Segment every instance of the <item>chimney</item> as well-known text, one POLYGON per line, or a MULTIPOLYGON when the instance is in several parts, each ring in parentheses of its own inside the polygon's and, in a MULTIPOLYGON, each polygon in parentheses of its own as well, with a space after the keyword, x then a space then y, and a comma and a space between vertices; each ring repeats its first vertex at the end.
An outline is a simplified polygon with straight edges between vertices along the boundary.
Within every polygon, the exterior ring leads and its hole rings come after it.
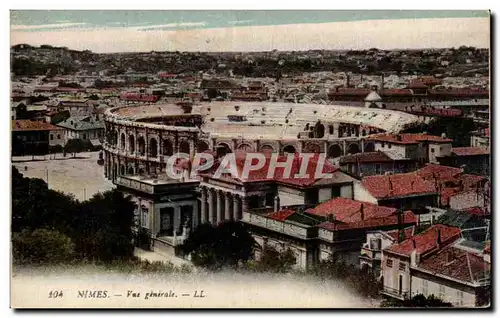
POLYGON ((364 220, 364 207, 363 203, 361 203, 360 212, 361 221, 362 220, 364 220))
POLYGON ((276 212, 280 210, 280 199, 278 195, 277 194, 274 198, 274 212, 276 212))
POLYGON ((335 215, 333 214, 328 214, 327 219, 328 222, 334 223, 335 221, 335 215))
POLYGON ((419 261, 420 259, 419 255, 416 250, 413 250, 410 256, 410 266, 415 267, 419 265, 419 261))
POLYGON ((447 263, 449 263, 453 261, 455 259, 452 251, 450 250, 448 251, 447 252, 447 256, 446 254, 447 260, 446 259, 447 263))

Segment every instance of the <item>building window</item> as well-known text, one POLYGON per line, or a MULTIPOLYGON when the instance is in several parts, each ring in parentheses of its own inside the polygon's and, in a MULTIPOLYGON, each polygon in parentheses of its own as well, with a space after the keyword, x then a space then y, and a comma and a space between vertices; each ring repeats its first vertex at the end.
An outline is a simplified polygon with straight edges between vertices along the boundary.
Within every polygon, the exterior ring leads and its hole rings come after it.
POLYGON ((50 140, 53 140, 54 138, 54 137, 51 133, 50 135, 50 140))
POLYGON ((87 135, 85 132, 83 135, 83 139, 86 140, 87 139, 87 135))
POLYGON ((429 295, 428 294, 428 281, 424 279, 422 281, 422 294, 425 296, 429 295))
POLYGON ((381 143, 381 147, 384 148, 385 148, 385 143, 381 143))
POLYGON ((434 150, 436 149, 432 148, 430 149, 431 153, 434 153, 436 151, 434 150))
POLYGON ((141 224, 143 228, 149 228, 148 224, 149 224, 148 208, 142 207, 141 212, 142 215, 141 224))
POLYGON ((439 285, 439 297, 441 300, 445 300, 446 290, 445 286, 443 285, 439 285))
POLYGON ((381 164, 376 164, 375 167, 375 172, 376 174, 380 174, 381 172, 381 164))
POLYGON ((456 306, 462 306, 464 305, 463 296, 463 291, 461 291, 457 290, 456 293, 456 303, 455 301, 456 306))
POLYGON ((388 144, 388 148, 391 149, 392 148, 392 144, 388 144))
POLYGON ((57 139, 61 139, 61 135, 59 133, 57 136, 57 139))
POLYGON ((392 259, 387 259, 386 263, 387 267, 392 268, 393 267, 393 263, 392 259))
POLYGON ((405 271, 406 269, 406 264, 402 262, 400 262, 399 265, 399 270, 401 271, 405 271))

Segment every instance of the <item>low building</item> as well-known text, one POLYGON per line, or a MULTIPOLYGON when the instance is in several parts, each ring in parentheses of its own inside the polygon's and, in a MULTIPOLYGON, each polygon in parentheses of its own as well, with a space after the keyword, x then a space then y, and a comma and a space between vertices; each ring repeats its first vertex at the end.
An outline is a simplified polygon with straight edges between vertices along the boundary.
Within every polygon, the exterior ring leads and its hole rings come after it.
POLYGON ((418 294, 422 294, 427 297, 433 295, 457 307, 472 307, 488 305, 490 301, 490 292, 491 288, 489 254, 485 253, 486 249, 486 241, 477 242, 463 234, 458 228, 438 224, 433 226, 424 232, 392 246, 382 251, 382 267, 384 286, 382 294, 390 298, 403 299, 413 297, 418 294))
POLYGON ((404 210, 420 211, 424 206, 437 206, 439 195, 438 189, 436 187, 435 182, 427 180, 415 173, 403 173, 405 174, 381 175, 364 177, 360 182, 355 183, 354 196, 355 200, 373 203, 374 204, 396 208, 404 210))
POLYGON ((389 152, 398 153, 401 157, 414 160, 420 163, 438 163, 438 157, 448 156, 451 154, 452 146, 452 140, 447 138, 444 136, 440 137, 423 133, 421 134, 377 134, 368 136, 367 139, 373 141, 375 145, 375 151, 389 152))
POLYGON ((472 147, 490 148, 490 130, 491 129, 487 128, 485 129, 472 132, 471 141, 470 143, 472 147))
POLYGON ((147 230, 151 238, 151 249, 160 254, 183 256, 179 248, 192 230, 196 228, 200 223, 200 213, 197 188, 199 181, 195 180, 186 180, 182 181, 169 179, 139 176, 125 176, 121 175, 116 178, 115 183, 118 189, 131 196, 137 207, 135 213, 135 229, 137 230, 141 228, 147 230))
POLYGON ((395 156, 389 152, 384 152, 378 151, 376 152, 364 152, 340 157, 339 164, 341 170, 357 177, 376 175, 390 174, 411 172, 417 170, 417 163, 409 158, 395 156))
POLYGON ((490 158, 490 149, 483 147, 458 147, 452 149, 451 154, 447 156, 442 156, 438 158, 439 164, 456 167, 461 167, 468 173, 489 177, 491 171, 490 169, 491 165, 490 158))
POLYGON ((16 156, 31 155, 43 155, 48 154, 50 150, 50 146, 54 146, 60 144, 64 144, 64 130, 61 128, 42 121, 26 120, 15 120, 11 122, 12 140, 12 155, 16 156))
POLYGON ((89 140, 94 147, 100 145, 104 137, 104 121, 98 120, 98 116, 92 115, 94 116, 72 117, 69 118, 64 121, 58 123, 57 126, 63 128, 65 132, 65 140, 76 139, 89 140))

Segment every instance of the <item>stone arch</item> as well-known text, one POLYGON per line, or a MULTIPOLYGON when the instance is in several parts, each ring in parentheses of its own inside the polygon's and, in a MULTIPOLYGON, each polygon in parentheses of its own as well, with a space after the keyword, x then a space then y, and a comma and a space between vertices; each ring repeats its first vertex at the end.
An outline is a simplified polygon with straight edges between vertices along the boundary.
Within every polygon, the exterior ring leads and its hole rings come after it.
POLYGON ((134 173, 134 169, 132 166, 128 168, 128 173, 129 175, 133 175, 134 173))
POLYGON ((364 152, 373 152, 375 151, 375 147, 374 143, 368 143, 364 145, 364 152))
POLYGON ((360 148, 358 144, 357 143, 353 143, 349 145, 347 151, 348 154, 355 154, 360 152, 360 148))
POLYGON ((232 152, 231 148, 228 143, 222 142, 218 144, 217 143, 217 148, 216 150, 218 155, 224 155, 232 152))
POLYGON ((367 134, 366 130, 364 129, 363 129, 361 134, 363 135, 361 136, 366 136, 367 134))
POLYGON ((323 138, 325 133, 325 129, 324 125, 319 122, 321 121, 319 121, 315 124, 314 129, 314 138, 323 138))
POLYGON ((163 142, 163 154, 167 156, 172 156, 174 152, 174 146, 171 140, 169 139, 165 139, 163 142))
POLYGON ((320 153, 321 151, 321 146, 315 143, 309 143, 307 144, 306 144, 303 150, 303 152, 308 153, 320 153))
POLYGON ((126 166, 122 165, 120 167, 120 175, 125 175, 125 167, 126 166))
POLYGON ((197 146, 197 152, 205 152, 203 151, 209 150, 209 144, 204 141, 198 141, 197 146))
POLYGON ((158 155, 158 143, 156 139, 155 138, 151 138, 149 142, 149 156, 153 157, 157 157, 158 155))
POLYGON ((295 147, 292 145, 288 145, 283 148, 283 153, 295 153, 297 152, 295 147))
POLYGON ((129 135, 128 141, 129 145, 129 151, 132 153, 136 152, 135 151, 135 139, 134 135, 129 135))
POLYGON ((144 154, 145 156, 145 149, 146 145, 145 140, 143 136, 140 136, 138 139, 138 147, 139 155, 143 156, 144 154))
POLYGON ((113 132, 113 144, 114 146, 118 146, 118 133, 115 129, 113 132))
POLYGON ((123 132, 120 137, 120 147, 123 151, 126 147, 126 140, 125 135, 123 132))
POLYGON ((266 152, 273 152, 275 151, 273 146, 268 144, 264 144, 263 146, 262 144, 260 151, 265 153, 266 152))
POLYGON ((237 149, 240 150, 247 151, 251 151, 253 147, 250 144, 246 143, 240 143, 242 144, 238 145, 237 149))
POLYGON ((343 151, 341 146, 337 144, 333 144, 328 148, 327 155, 328 158, 336 158, 342 156, 343 151))
POLYGON ((184 140, 180 142, 179 147, 179 152, 182 153, 190 154, 190 145, 188 141, 184 140))

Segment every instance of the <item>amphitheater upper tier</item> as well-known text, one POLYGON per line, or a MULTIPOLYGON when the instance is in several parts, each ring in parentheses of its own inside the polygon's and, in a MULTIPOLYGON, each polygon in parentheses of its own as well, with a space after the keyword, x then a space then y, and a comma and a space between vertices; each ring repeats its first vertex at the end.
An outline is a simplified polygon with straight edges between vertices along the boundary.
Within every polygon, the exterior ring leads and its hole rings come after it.
MULTIPOLYGON (((202 120, 201 131, 217 136, 223 136, 267 138, 272 137, 276 139, 285 138, 297 138, 297 134, 303 130, 303 125, 319 121, 324 124, 333 123, 343 123, 377 128, 385 132, 398 132, 411 125, 419 122, 419 117, 403 112, 383 109, 365 108, 337 105, 306 104, 249 102, 212 102, 192 106, 192 112, 187 116, 200 116, 202 120)), ((168 128, 169 124, 168 117, 186 116, 182 108, 174 104, 163 104, 161 105, 126 106, 109 109, 106 114, 107 120, 117 124, 132 125, 154 128, 168 128)), ((182 126, 175 125, 175 129, 184 130, 182 126)), ((193 127, 184 127, 188 130, 198 129, 193 127)))

